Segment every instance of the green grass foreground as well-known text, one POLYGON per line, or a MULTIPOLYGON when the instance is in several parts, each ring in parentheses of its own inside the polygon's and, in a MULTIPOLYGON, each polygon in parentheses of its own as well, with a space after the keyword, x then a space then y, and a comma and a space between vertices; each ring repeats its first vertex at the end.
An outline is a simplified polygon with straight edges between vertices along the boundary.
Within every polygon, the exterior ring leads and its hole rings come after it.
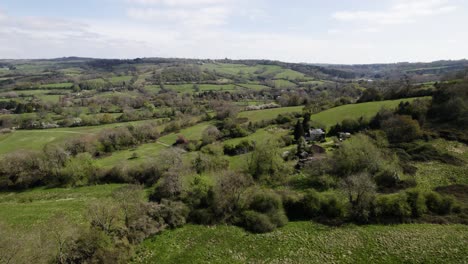
POLYGON ((203 227, 205 226, 188 225, 182 228, 165 232, 160 235, 145 241, 139 248, 133 263, 466 263, 468 259, 468 227, 463 225, 408 224, 392 226, 382 226, 378 225, 360 226, 329 227, 311 222, 293 222, 268 234, 251 234, 238 227, 226 226, 203 227))

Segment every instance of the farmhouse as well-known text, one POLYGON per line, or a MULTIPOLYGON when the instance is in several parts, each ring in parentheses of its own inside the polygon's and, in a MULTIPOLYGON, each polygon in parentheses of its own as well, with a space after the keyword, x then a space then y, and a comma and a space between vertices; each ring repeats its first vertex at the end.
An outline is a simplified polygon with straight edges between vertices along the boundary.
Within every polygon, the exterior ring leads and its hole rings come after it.
POLYGON ((311 141, 320 141, 325 140, 325 131, 319 128, 317 129, 310 129, 310 130, 306 137, 306 140, 311 141))
POLYGON ((339 132, 338 135, 339 140, 342 141, 343 141, 350 138, 351 137, 351 133, 347 132, 339 132))

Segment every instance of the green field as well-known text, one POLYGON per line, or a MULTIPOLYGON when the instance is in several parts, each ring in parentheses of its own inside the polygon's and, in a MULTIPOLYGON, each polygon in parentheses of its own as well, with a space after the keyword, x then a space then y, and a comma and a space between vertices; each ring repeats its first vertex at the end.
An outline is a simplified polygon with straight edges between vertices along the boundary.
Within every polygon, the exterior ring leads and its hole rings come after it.
POLYGON ((88 203, 110 196, 111 192, 122 185, 116 184, 110 184, 108 185, 103 185, 75 188, 54 188, 50 189, 46 188, 38 188, 23 192, 0 192, 0 221, 17 227, 27 228, 44 222, 57 213, 65 213, 72 217, 77 223, 84 222, 84 211, 88 203))
POLYGON ((147 240, 138 249, 134 263, 466 263, 468 259, 468 227, 464 225, 446 225, 410 224, 391 226, 380 226, 376 225, 358 226, 330 227, 310 222, 293 222, 268 234, 251 234, 238 227, 226 226, 215 226, 211 227, 188 225, 176 230, 163 232, 163 234, 147 240))
POLYGON ((279 79, 286 79, 293 80, 303 78, 306 76, 304 74, 293 70, 287 69, 280 73, 276 74, 274 78, 279 79))
POLYGON ((363 103, 359 104, 351 104, 333 108, 326 110, 316 114, 312 115, 311 119, 320 123, 328 127, 336 124, 346 119, 357 119, 361 117, 368 118, 372 117, 382 108, 389 108, 391 109, 397 107, 400 102, 405 101, 412 101, 418 98, 410 98, 408 99, 404 99, 384 101, 363 103))
POLYGON ((437 161, 423 162, 414 163, 418 170, 415 176, 418 183, 418 188, 427 190, 431 190, 439 186, 445 186, 457 184, 464 184, 468 185, 468 145, 454 141, 450 141, 439 139, 431 142, 438 150, 448 153, 465 161, 465 163, 460 166, 442 163, 437 161))
POLYGON ((150 122, 146 120, 132 122, 111 124, 96 126, 65 128, 34 130, 19 130, 6 134, 0 134, 0 155, 17 150, 41 150, 46 144, 54 142, 56 143, 63 142, 68 139, 88 134, 94 134, 106 128, 110 128, 132 124, 137 124, 146 122, 150 122))
POLYGON ((224 144, 231 144, 235 145, 240 143, 241 141, 246 140, 257 141, 255 142, 261 141, 267 139, 274 139, 272 140, 279 138, 284 135, 288 135, 289 131, 281 128, 275 127, 269 127, 265 128, 259 129, 254 133, 253 133, 246 137, 238 138, 231 139, 223 141, 224 144))
MULTIPOLYGON (((198 85, 200 93, 201 92, 206 91, 232 91, 236 90, 236 86, 232 84, 220 84, 222 85, 214 84, 200 84, 198 85)), ((165 88, 181 93, 193 93, 195 92, 194 85, 196 84, 181 84, 177 85, 165 85, 165 88)))
POLYGON ((71 88, 73 85, 73 83, 54 83, 50 84, 44 84, 40 86, 40 88, 44 88, 48 89, 52 88, 56 89, 55 88, 61 89, 66 88, 71 88))
POLYGON ((132 78, 132 76, 119 76, 115 77, 112 77, 108 79, 112 84, 117 85, 122 85, 124 83, 128 83, 132 78))
POLYGON ((264 120, 270 120, 274 119, 280 114, 292 113, 296 112, 298 113, 302 113, 303 106, 296 106, 294 107, 287 107, 268 109, 263 110, 247 111, 239 113, 238 117, 241 118, 248 118, 249 121, 254 122, 258 122, 264 120))
POLYGON ((240 72, 253 74, 254 72, 258 70, 258 67, 253 66, 249 66, 241 64, 234 64, 214 63, 208 63, 201 66, 202 69, 211 70, 209 71, 214 71, 225 74, 236 75, 240 73, 240 72))
POLYGON ((278 79, 273 81, 275 88, 291 88, 296 87, 296 84, 290 81, 281 79, 278 79))
POLYGON ((113 152, 110 156, 103 158, 97 160, 97 164, 103 167, 108 168, 112 167, 116 165, 125 163, 131 165, 137 165, 145 161, 156 157, 159 155, 160 151, 165 149, 174 144, 177 139, 178 135, 183 135, 186 139, 191 140, 201 140, 202 132, 211 124, 207 123, 201 123, 194 126, 184 129, 177 133, 172 133, 167 135, 160 138, 154 143, 149 143, 140 145, 133 149, 129 150, 125 150, 113 152), (138 154, 138 158, 134 159, 130 159, 134 153, 138 154))
MULTIPOLYGON (((329 109, 312 115, 311 119, 320 123, 328 127, 333 125, 346 119, 357 119, 361 117, 369 118, 373 116, 382 108, 395 108, 402 101, 411 101, 418 98, 410 98, 408 99, 404 99, 384 101, 345 105, 329 109)), ((247 118, 252 122, 258 122, 264 120, 271 120, 276 118, 279 114, 292 113, 296 112, 298 113, 302 113, 303 106, 298 106, 294 107, 286 107, 262 110, 251 111, 247 111, 239 113, 239 117, 243 118, 247 118)))
POLYGON ((210 127, 210 123, 204 122, 206 123, 201 123, 188 128, 183 129, 179 132, 170 134, 162 137, 157 140, 160 142, 170 145, 174 144, 178 136, 181 135, 190 140, 197 140, 201 139, 202 133, 209 125, 210 127))

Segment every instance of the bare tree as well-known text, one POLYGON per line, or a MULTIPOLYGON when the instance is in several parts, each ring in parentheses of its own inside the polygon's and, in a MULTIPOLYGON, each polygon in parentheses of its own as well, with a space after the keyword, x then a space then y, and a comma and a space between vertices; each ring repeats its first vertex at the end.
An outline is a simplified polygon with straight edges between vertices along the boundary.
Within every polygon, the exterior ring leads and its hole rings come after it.
POLYGON ((239 212, 240 208, 240 203, 242 195, 246 190, 249 185, 253 184, 251 178, 243 174, 236 173, 231 171, 224 171, 214 187, 214 199, 215 197, 214 207, 216 212, 222 220, 224 222, 228 222, 239 212))
POLYGON ((351 214, 355 220, 363 222, 367 222, 370 212, 370 207, 371 203, 375 196, 376 190, 376 185, 370 174, 366 172, 362 172, 345 178, 342 182, 342 187, 346 193, 348 197, 349 202, 351 206, 351 214))

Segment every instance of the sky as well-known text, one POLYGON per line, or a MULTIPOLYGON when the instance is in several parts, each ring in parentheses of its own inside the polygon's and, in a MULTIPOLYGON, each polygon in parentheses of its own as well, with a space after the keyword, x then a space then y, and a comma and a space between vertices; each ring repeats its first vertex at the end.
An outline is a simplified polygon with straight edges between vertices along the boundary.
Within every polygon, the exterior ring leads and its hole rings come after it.
POLYGON ((468 58, 468 1, 462 0, 259 0, 0 0, 0 58, 18 59, 35 58, 53 58, 73 56, 103 58, 165 57, 212 59, 268 59, 292 62, 356 64, 405 62, 425 62, 438 60, 468 58))

